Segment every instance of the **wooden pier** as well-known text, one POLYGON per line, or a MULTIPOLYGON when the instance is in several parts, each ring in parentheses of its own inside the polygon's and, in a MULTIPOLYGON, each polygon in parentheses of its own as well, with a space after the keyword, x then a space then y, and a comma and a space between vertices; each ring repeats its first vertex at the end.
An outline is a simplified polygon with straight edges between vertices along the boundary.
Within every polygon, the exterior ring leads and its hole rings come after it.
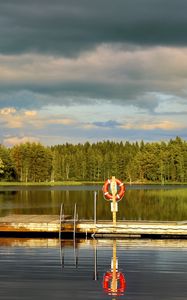
POLYGON ((75 236, 91 236, 97 238, 110 238, 114 237, 123 238, 143 238, 147 237, 156 238, 187 238, 187 221, 176 222, 176 221, 171 222, 143 221, 128 221, 128 220, 116 222, 116 226, 113 226, 113 221, 98 221, 96 222, 88 220, 83 220, 69 219, 66 217, 61 220, 58 215, 9 215, 4 217, 0 217, 0 236, 30 236, 35 235, 43 237, 53 236, 63 238, 65 235, 74 238, 75 236))

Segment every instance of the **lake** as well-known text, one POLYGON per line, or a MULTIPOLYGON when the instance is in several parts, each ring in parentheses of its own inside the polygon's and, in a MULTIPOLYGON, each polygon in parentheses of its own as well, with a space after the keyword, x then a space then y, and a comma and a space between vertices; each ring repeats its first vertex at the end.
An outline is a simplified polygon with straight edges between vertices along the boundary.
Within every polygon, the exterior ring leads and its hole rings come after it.
POLYGON ((146 240, 138 239, 132 240, 128 239, 124 240, 62 240, 60 244, 59 239, 20 239, 0 238, 0 299, 5 300, 63 300, 78 299, 85 300, 98 299, 113 299, 140 300, 187 300, 187 290, 186 286, 187 278, 187 240, 146 240), (111 272, 111 259, 117 256, 118 264, 118 274, 121 274, 118 280, 117 290, 111 291, 111 283, 114 267, 111 272))
MULTIPOLYGON (((79 300, 108 299, 145 300, 187 300, 187 240, 166 240, 134 239, 112 240, 100 239, 80 240, 36 239, 0 238, 0 299, 5 300, 66 300, 75 299, 79 300)), ((111 219, 110 203, 103 199, 101 186, 47 186, 7 186, 0 188, 0 215, 17 214, 59 214, 61 203, 64 203, 65 213, 69 214, 73 212, 74 204, 77 203, 79 219, 93 219, 94 193, 97 192, 97 219, 111 219)), ((142 220, 187 220, 187 186, 180 186, 128 186, 123 200, 119 202, 119 211, 117 215, 117 219, 142 220)))
MULTIPOLYGON (((97 186, 92 185, 88 186, 3 186, 0 187, 0 216, 4 216, 8 214, 59 214, 61 203, 64 203, 64 208, 65 214, 73 214, 74 204, 77 203, 77 207, 79 219, 93 219, 94 203, 94 191, 97 191, 97 219, 104 220, 102 219, 110 220, 111 218, 110 203, 103 199, 102 186, 96 185, 97 186)), ((125 197, 119 202, 119 210, 117 214, 117 219, 120 220, 166 220, 176 220, 178 221, 187 220, 187 185, 167 185, 163 186, 155 185, 128 185, 126 189, 125 197)))

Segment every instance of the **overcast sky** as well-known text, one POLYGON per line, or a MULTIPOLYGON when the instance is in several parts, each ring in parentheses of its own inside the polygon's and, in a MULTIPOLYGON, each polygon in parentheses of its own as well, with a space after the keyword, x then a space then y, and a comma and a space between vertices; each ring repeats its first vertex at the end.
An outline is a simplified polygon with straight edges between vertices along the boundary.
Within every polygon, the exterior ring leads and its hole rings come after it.
POLYGON ((187 139, 187 19, 187 0, 52 0, 0 0, 0 143, 10 146, 20 142, 28 141, 39 141, 46 145, 59 144, 67 142, 72 143, 94 142, 103 140, 130 141, 155 141, 168 140, 177 136, 187 139))

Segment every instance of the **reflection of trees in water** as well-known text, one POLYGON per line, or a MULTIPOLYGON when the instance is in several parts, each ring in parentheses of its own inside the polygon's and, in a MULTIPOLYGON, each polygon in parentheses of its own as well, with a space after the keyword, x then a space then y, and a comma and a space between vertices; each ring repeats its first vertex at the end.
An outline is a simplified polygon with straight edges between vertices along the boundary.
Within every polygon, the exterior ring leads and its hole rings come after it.
POLYGON ((181 220, 187 218, 187 189, 179 189, 175 190, 173 189, 171 190, 142 190, 138 191, 130 190, 126 193, 127 202, 125 206, 125 211, 128 216, 130 215, 132 219, 153 220, 181 220))
MULTIPOLYGON (((82 190, 77 191, 71 190, 64 191, 60 190, 49 190, 25 189, 27 190, 11 191, 5 191, 0 193, 0 214, 3 215, 8 213, 19 214, 59 214, 60 205, 63 201, 65 208, 65 214, 73 214, 74 204, 77 203, 78 214, 80 219, 93 219, 94 209, 94 191, 82 190)), ((177 188, 179 189, 157 189, 145 190, 141 189, 133 190, 127 189, 125 196, 119 203, 119 209, 117 215, 117 220, 185 220, 187 219, 187 189, 177 188)), ((97 219, 104 220, 102 219, 111 220, 112 217, 110 209, 110 202, 105 201, 101 190, 99 190, 97 200, 97 219)))

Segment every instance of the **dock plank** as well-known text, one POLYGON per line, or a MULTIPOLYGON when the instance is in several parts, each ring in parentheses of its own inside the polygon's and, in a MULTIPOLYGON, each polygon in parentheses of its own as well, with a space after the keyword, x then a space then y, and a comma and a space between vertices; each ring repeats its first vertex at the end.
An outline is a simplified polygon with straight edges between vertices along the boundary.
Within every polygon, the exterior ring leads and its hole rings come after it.
MULTIPOLYGON (((80 220, 76 222, 76 234, 82 234, 99 235, 107 237, 111 235, 111 237, 116 235, 125 236, 135 237, 150 236, 164 236, 177 237, 181 236, 185 238, 187 237, 187 221, 180 222, 172 221, 168 222, 150 221, 132 221, 130 220, 118 221, 116 227, 114 227, 112 221, 108 220, 102 221, 98 221, 96 225, 94 222, 89 220, 80 220)), ((8 215, 4 217, 0 217, 0 234, 7 232, 16 232, 37 233, 54 233, 58 234, 61 229, 61 234, 66 233, 73 233, 74 228, 74 224, 73 219, 68 219, 68 215, 60 228, 60 220, 58 215, 8 215)))
POLYGON ((20 223, 20 222, 25 223, 39 223, 46 222, 44 223, 57 222, 55 223, 59 222, 59 216, 57 215, 25 215, 19 214, 21 215, 8 215, 0 218, 0 223, 3 222, 20 223))

